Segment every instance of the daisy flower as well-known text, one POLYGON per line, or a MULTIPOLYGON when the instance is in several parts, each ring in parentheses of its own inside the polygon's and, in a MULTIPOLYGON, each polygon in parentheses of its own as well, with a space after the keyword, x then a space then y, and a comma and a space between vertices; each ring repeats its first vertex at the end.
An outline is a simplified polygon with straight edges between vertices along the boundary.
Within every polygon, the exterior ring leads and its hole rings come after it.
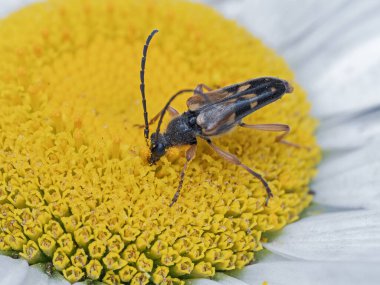
MULTIPOLYGON (((206 1, 229 17, 239 22, 286 58, 295 72, 296 78, 283 59, 244 30, 204 5, 171 0, 159 1, 51 0, 26 7, 9 16, 9 12, 34 1, 5 2, 0 11, 4 19, 0 23, 0 124, 1 130, 0 251, 19 259, 0 256, 0 284, 65 284, 86 280, 102 281, 106 284, 184 284, 185 280, 194 284, 375 284, 380 278, 376 270, 379 266, 380 241, 377 205, 376 174, 377 169, 376 138, 377 99, 375 86, 369 86, 379 60, 376 37, 377 5, 371 2, 352 4, 343 0, 327 6, 308 1, 300 7, 278 1, 206 1), (181 197, 172 208, 168 207, 184 161, 182 149, 173 149, 154 167, 146 163, 147 151, 141 131, 133 125, 142 121, 141 99, 139 92, 139 63, 143 42, 153 27, 162 30, 149 51, 146 78, 149 114, 158 113, 170 94, 202 82, 212 86, 221 86, 264 75, 276 76, 290 81, 295 87, 293 94, 249 117, 248 122, 282 122, 293 126, 288 139, 309 148, 299 149, 273 143, 276 134, 238 130, 217 140, 218 144, 256 167, 270 183, 275 196, 265 208, 265 192, 260 184, 241 169, 223 162, 204 145, 199 145, 197 157, 189 167, 181 197), (310 192, 309 185, 321 156, 313 134, 317 124, 303 90, 297 82, 308 90, 314 116, 320 120, 318 138, 325 155, 310 192), (314 192, 314 202, 299 222, 300 214, 311 202, 314 192), (341 32, 352 27, 347 36, 341 32)), ((185 111, 185 105, 179 102, 178 107, 185 111)))

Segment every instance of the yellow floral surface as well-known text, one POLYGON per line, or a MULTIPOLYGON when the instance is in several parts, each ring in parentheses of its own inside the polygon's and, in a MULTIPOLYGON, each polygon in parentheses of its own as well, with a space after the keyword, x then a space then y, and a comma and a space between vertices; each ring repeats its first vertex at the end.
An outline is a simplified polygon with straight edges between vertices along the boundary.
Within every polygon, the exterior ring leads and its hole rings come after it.
MULTIPOLYGON (((298 218, 300 213, 311 201, 308 185, 314 175, 320 152, 313 134, 317 122, 309 116, 310 107, 304 91, 294 82, 294 75, 283 60, 246 31, 204 6, 181 1, 83 0, 54 0, 28 6, 0 22, 0 248, 3 253, 17 252, 30 263, 49 262, 71 282, 86 279, 101 280, 108 284, 130 283, 139 284, 155 283, 180 284, 187 278, 213 276, 216 271, 240 268, 253 261, 256 252, 262 249, 261 240, 263 232, 278 230, 298 218), (295 88, 293 93, 246 118, 245 123, 287 123, 293 128, 287 140, 306 146, 300 149, 273 142, 277 133, 240 129, 214 140, 217 145, 241 158, 244 163, 261 173, 269 183, 274 195, 265 208, 266 193, 262 184, 243 169, 227 163, 203 143, 199 144, 196 157, 190 164, 179 201, 170 208, 169 204, 177 188, 180 172, 185 161, 183 149, 173 149, 154 166, 147 164, 147 151, 142 130, 133 126, 144 122, 139 89, 140 58, 146 37, 154 27, 161 31, 152 41, 147 60, 146 89, 149 114, 154 115, 161 109, 171 95, 180 89, 193 88, 200 83, 215 87, 239 82, 259 76, 274 76, 290 81, 295 88)), ((174 104, 177 109, 186 111, 185 96, 174 104)))

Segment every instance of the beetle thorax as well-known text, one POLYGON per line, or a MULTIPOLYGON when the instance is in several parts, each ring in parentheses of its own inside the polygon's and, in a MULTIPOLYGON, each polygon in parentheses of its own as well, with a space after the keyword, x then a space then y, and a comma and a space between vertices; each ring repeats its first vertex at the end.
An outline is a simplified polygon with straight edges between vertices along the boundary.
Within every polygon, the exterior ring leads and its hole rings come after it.
POLYGON ((170 121, 164 134, 165 139, 169 147, 179 145, 190 145, 196 143, 196 138, 198 131, 198 127, 195 122, 194 117, 191 113, 186 112, 170 121))

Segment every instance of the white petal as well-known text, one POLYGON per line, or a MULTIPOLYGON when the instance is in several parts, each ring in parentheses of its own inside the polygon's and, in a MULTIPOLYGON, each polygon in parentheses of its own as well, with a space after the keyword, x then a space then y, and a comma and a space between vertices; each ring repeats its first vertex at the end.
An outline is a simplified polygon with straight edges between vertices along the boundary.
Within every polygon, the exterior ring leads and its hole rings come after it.
POLYGON ((29 266, 28 267, 28 263, 25 260, 21 259, 14 259, 7 256, 4 256, 0 255, 0 284, 3 285, 23 285, 25 276, 27 275, 29 266))
POLYGON ((0 18, 2 18, 15 11, 28 4, 36 2, 40 2, 43 0, 1 0, 0 13, 0 18))
POLYGON ((212 6, 222 13, 225 17, 230 18, 235 18, 240 14, 242 9, 243 9, 243 4, 248 0, 232 0, 234 1, 228 0, 197 0, 194 2, 201 2, 208 5, 212 6))
POLYGON ((301 2, 296 0, 290 1, 266 0, 268 1, 253 0, 243 2, 241 13, 234 18, 240 23, 262 39, 271 46, 277 50, 284 51, 284 47, 298 40, 302 35, 316 24, 328 16, 347 0, 341 0, 329 2, 328 5, 323 5, 319 0, 305 1, 301 2))
POLYGON ((364 208, 368 209, 372 208, 377 209, 380 205, 380 192, 379 187, 380 179, 378 173, 380 173, 380 160, 379 143, 373 142, 357 150, 338 156, 334 155, 332 156, 327 154, 318 169, 318 175, 311 187, 316 193, 314 201, 320 204, 328 205, 343 208, 349 208, 353 209, 364 208))
POLYGON ((260 263, 248 266, 240 271, 236 271, 232 273, 235 277, 251 285, 261 285, 265 280, 270 285, 294 285, 296 284, 309 285, 375 285, 379 284, 380 276, 380 263, 374 263, 354 262, 350 263, 344 262, 294 262, 260 263))
POLYGON ((70 283, 66 280, 65 280, 63 276, 59 275, 54 275, 54 277, 53 278, 49 278, 49 283, 47 284, 52 285, 70 285, 70 283))
POLYGON ((204 278, 200 279, 192 279, 187 281, 186 284, 189 285, 220 285, 220 283, 219 282, 208 279, 203 279, 204 278))
MULTIPOLYGON (((368 39, 375 35, 380 35, 376 25, 380 21, 378 14, 380 7, 377 1, 365 1, 356 2, 354 1, 338 1, 335 6, 329 7, 330 3, 318 1, 314 11, 309 10, 305 17, 311 17, 312 20, 316 18, 312 26, 299 37, 297 41, 291 42, 286 48, 285 54, 291 54, 290 58, 294 65, 298 67, 311 66, 320 74, 324 73, 326 66, 322 63, 328 63, 334 58, 330 57, 341 54, 355 46, 360 45, 368 39), (322 13, 324 13, 322 17, 318 16, 322 13), (349 33, 345 32, 349 29, 349 33)), ((293 28, 298 24, 294 23, 293 28)), ((287 19, 287 14, 283 16, 287 19)))
POLYGON ((22 284, 25 285, 47 285, 48 283, 48 277, 40 268, 30 267, 29 266, 27 274, 22 284))
POLYGON ((223 285, 248 285, 248 284, 238 279, 222 273, 216 273, 214 277, 212 278, 220 284, 223 285))
MULTIPOLYGON (((380 104, 380 85, 375 83, 380 76, 380 32, 376 34, 368 35, 368 38, 358 43, 351 43, 349 47, 340 51, 325 55, 316 54, 320 57, 325 56, 324 60, 318 59, 319 67, 310 65, 296 70, 300 80, 310 92, 311 99, 313 103, 313 112, 320 117, 334 115, 340 113, 347 113, 372 107, 380 104), (323 66, 323 70, 316 71, 323 66)), ((377 25, 380 25, 380 16, 379 19, 377 25)), ((347 29, 351 28, 348 25, 347 29)), ((380 15, 380 8, 378 12, 380 15)))
POLYGON ((287 226, 278 237, 273 241, 264 245, 266 248, 275 253, 295 259, 315 261, 372 261, 370 262, 380 261, 380 210, 361 210, 359 211, 352 211, 324 214, 317 216, 306 218, 293 224, 287 226))
POLYGON ((256 256, 255 255, 255 260, 258 262, 263 262, 267 263, 272 262, 289 261, 289 259, 283 256, 275 254, 265 249, 261 250, 263 251, 258 252, 256 256))
POLYGON ((321 165, 318 168, 318 175, 316 180, 321 180, 328 179, 351 169, 363 166, 380 160, 379 143, 369 143, 361 148, 350 152, 335 158, 331 159, 330 160, 327 153, 327 159, 322 161, 321 165))
POLYGON ((350 117, 343 116, 341 120, 336 122, 329 122, 331 121, 322 122, 320 129, 317 134, 318 141, 324 150, 348 150, 360 147, 370 143, 380 141, 380 109, 378 108, 366 113, 359 114, 358 116, 350 117))
POLYGON ((275 49, 286 58, 297 74, 298 80, 309 92, 313 105, 313 113, 319 117, 326 117, 340 113, 348 113, 354 111, 362 110, 380 103, 380 86, 374 83, 380 76, 380 30, 376 27, 380 26, 380 6, 377 1, 349 1, 345 0, 325 2, 316 0, 310 1, 284 1, 270 0, 265 2, 256 0, 257 1, 245 1, 241 9, 235 7, 234 10, 241 10, 234 18, 275 49))

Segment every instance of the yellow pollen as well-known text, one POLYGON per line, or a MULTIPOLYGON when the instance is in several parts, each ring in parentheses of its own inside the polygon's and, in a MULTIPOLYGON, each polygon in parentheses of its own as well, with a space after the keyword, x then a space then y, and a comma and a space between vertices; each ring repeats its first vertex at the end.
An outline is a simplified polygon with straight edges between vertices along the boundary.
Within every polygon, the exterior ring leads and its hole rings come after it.
MULTIPOLYGON (((294 82, 294 75, 283 60, 246 31, 204 5, 174 0, 50 0, 31 5, 0 21, 0 252, 16 251, 31 264, 49 261, 70 283, 89 279, 110 284, 184 284, 186 278, 211 277, 217 272, 242 268, 253 261, 267 232, 276 231, 299 218, 299 213, 311 203, 308 185, 316 172, 315 167, 321 156, 313 134, 318 123, 309 115, 310 105, 302 88, 294 82), (185 162, 185 148, 172 148, 156 165, 150 166, 147 160, 149 153, 142 130, 134 125, 143 123, 143 112, 139 87, 140 60, 145 39, 154 27, 161 31, 152 41, 147 60, 145 77, 148 111, 150 118, 159 112, 172 94, 181 89, 194 87, 201 82, 211 87, 224 86, 260 76, 273 76, 288 80, 294 87, 294 92, 245 118, 246 123, 283 123, 292 126, 287 140, 305 146, 300 149, 275 142, 276 133, 239 129, 214 140, 215 144, 239 157, 243 162, 263 175, 271 187, 274 196, 265 207, 266 192, 262 184, 243 169, 225 162, 204 143, 199 142, 196 157, 189 166, 181 194, 173 207, 168 207, 178 185, 180 172, 185 162)), ((186 95, 172 104, 177 110, 186 111, 186 95)))

